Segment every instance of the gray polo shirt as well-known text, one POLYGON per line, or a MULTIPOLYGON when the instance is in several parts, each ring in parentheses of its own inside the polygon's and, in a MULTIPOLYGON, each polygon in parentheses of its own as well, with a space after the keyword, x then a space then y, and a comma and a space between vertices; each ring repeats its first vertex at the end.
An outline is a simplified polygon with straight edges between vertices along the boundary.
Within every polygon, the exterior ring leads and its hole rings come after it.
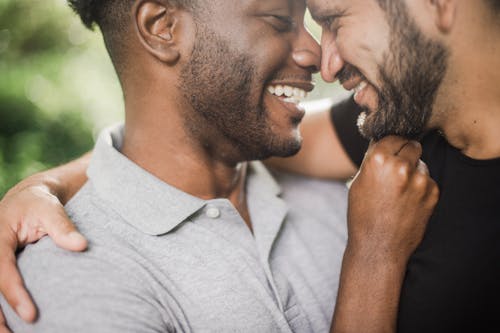
POLYGON ((58 249, 48 237, 26 248, 19 256, 19 266, 27 286, 40 310, 39 320, 32 326, 20 321, 2 299, 1 303, 9 325, 15 332, 216 332, 328 332, 336 298, 341 261, 346 241, 346 189, 344 184, 314 180, 283 174, 274 178, 259 161, 251 163, 246 186, 248 204, 254 232, 250 231, 228 199, 201 200, 164 183, 129 160, 117 150, 122 144, 123 127, 118 127, 102 133, 96 145, 88 172, 89 181, 66 206, 69 215, 89 241, 89 249, 83 253, 73 253, 58 249))

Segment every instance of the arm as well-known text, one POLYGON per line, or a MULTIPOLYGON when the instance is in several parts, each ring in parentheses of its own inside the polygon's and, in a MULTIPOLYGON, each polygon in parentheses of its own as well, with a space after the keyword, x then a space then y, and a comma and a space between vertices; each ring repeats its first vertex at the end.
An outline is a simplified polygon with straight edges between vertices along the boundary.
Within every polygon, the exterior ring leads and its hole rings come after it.
MULTIPOLYGON (((90 159, 90 153, 74 161, 62 166, 31 176, 18 184, 8 192, 0 202, 0 291, 8 302, 25 321, 33 321, 36 315, 36 309, 24 287, 23 281, 17 269, 15 253, 17 249, 36 241, 48 234, 59 247, 74 251, 83 251, 87 245, 86 241, 77 231, 66 215, 63 206, 78 190, 86 180, 85 172, 90 159)), ((4 320, 0 310, 0 331, 4 320)))
MULTIPOLYGON (((335 126, 332 126, 330 111, 332 105, 328 104, 316 109, 308 108, 308 112, 305 117, 301 125, 301 133, 303 137, 303 144, 299 153, 293 157, 287 158, 272 158, 266 161, 266 165, 281 170, 290 172, 303 174, 308 176, 331 179, 345 180, 353 176, 357 172, 357 167, 353 162, 347 153, 342 144, 337 133, 335 126)), ((355 113, 355 110, 347 110, 346 111, 355 113)), ((335 105, 334 112, 338 105, 335 105)))
POLYGON ((348 243, 344 256, 336 308, 331 333, 358 332, 395 332, 399 297, 408 259, 422 239, 427 222, 438 199, 438 188, 429 176, 426 168, 419 160, 421 153, 421 147, 418 143, 395 137, 388 137, 371 146, 349 193, 348 226, 348 243))

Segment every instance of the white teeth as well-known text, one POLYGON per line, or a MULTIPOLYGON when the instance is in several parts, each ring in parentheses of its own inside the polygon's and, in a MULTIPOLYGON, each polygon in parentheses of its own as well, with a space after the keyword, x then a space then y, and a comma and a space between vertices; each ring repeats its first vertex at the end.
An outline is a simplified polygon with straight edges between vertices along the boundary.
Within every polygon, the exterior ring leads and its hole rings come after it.
POLYGON ((286 97, 283 101, 297 104, 303 99, 307 97, 307 93, 305 90, 298 88, 286 85, 277 85, 275 86, 268 86, 267 89, 268 92, 275 95, 279 97, 283 96, 286 97))
POLYGON ((354 90, 355 93, 359 93, 362 90, 367 86, 367 82, 365 81, 363 81, 355 87, 354 90))
POLYGON ((287 103, 290 103, 298 105, 300 102, 300 100, 296 98, 292 97, 287 97, 289 98, 285 98, 283 101, 287 103))
POLYGON ((366 112, 363 112, 359 114, 357 121, 357 126, 360 131, 361 131, 363 127, 366 120, 367 115, 366 112))
POLYGON ((297 88, 293 88, 292 94, 296 96, 300 96, 300 93, 301 89, 297 88))
POLYGON ((284 91, 284 90, 283 86, 279 85, 278 84, 275 88, 275 90, 274 94, 279 97, 283 95, 284 91))

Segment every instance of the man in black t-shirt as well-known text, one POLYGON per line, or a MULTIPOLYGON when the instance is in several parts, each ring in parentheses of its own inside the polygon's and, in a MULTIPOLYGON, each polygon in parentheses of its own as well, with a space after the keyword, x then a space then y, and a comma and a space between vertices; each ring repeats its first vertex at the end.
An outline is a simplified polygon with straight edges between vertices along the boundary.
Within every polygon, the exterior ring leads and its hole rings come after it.
MULTIPOLYGON (((384 0, 309 0, 311 12, 324 29, 322 40, 323 54, 322 75, 327 82, 339 78, 345 88, 357 90, 354 99, 360 108, 351 99, 333 108, 334 132, 327 113, 313 115, 302 125, 306 143, 295 161, 301 161, 305 156, 326 162, 314 164, 313 170, 294 168, 302 171, 323 176, 345 177, 354 173, 361 162, 367 143, 357 135, 356 120, 365 138, 377 140, 389 134, 421 139, 424 150, 423 160, 428 163, 431 174, 441 187, 441 198, 422 243, 409 261, 401 296, 398 328, 399 332, 499 332, 499 267, 500 252, 497 240, 500 236, 499 215, 494 209, 499 196, 500 146, 499 129, 500 123, 500 73, 495 69, 500 67, 499 0, 468 1, 464 0, 409 1, 384 0), (313 144, 320 138, 329 144, 313 144), (307 133, 316 134, 310 138, 307 133)), ((343 295, 339 295, 339 302, 350 302, 343 295)), ((390 309, 393 304, 383 304, 390 309)))
MULTIPOLYGON (((431 176, 438 184, 440 191, 440 199, 434 213, 429 222, 423 241, 409 260, 401 295, 398 319, 398 332, 498 332, 500 327, 500 211, 497 206, 500 199, 500 157, 483 159, 476 159, 468 156, 448 143, 440 132, 435 130, 427 133, 421 140, 423 151, 422 159, 428 165, 431 176)), ((359 166, 369 142, 358 133, 355 123, 362 109, 351 99, 332 107, 331 120, 338 137, 351 161, 359 166)))
MULTIPOLYGON (((399 302, 398 332, 500 332, 500 213, 496 205, 500 200, 500 70, 500 1, 492 0, 472 1, 400 1, 392 0, 364 1, 331 1, 309 0, 311 14, 323 27, 322 46, 323 50, 322 75, 326 81, 340 80, 344 87, 355 91, 354 98, 333 107, 331 114, 334 130, 331 137, 332 149, 341 142, 345 153, 335 156, 339 166, 332 165, 331 176, 350 175, 360 166, 369 139, 377 140, 390 134, 419 139, 423 147, 423 159, 440 188, 440 200, 427 228, 423 241, 409 260, 399 302)), ((304 133, 322 132, 327 115, 314 115, 304 126, 304 133)), ((304 137, 310 147, 315 145, 316 137, 304 137)), ((328 154, 323 145, 323 151, 315 154, 328 154)), ((323 177, 329 174, 322 169, 323 177)))

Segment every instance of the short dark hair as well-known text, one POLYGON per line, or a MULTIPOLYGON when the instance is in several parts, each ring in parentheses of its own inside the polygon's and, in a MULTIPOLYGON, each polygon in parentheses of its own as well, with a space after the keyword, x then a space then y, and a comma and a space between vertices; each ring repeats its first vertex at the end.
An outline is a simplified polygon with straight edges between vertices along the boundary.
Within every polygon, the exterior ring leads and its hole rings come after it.
MULTIPOLYGON (((120 72, 120 63, 122 59, 122 54, 126 47, 126 40, 125 36, 129 26, 129 17, 131 8, 136 0, 67 0, 70 6, 80 17, 83 23, 87 28, 92 29, 97 25, 100 29, 103 35, 105 44, 108 51, 117 71, 120 72)), ((163 0, 174 6, 194 10, 198 0, 163 0)))
MULTIPOLYGON (((90 29, 92 29, 96 23, 101 29, 107 27, 118 27, 122 25, 121 23, 130 9, 135 0, 67 0, 70 6, 80 17, 85 26, 90 29)), ((193 9, 196 0, 167 0, 172 5, 180 7, 193 9)))
POLYGON ((487 1, 492 8, 493 8, 496 13, 500 12, 500 0, 487 0, 487 1))

